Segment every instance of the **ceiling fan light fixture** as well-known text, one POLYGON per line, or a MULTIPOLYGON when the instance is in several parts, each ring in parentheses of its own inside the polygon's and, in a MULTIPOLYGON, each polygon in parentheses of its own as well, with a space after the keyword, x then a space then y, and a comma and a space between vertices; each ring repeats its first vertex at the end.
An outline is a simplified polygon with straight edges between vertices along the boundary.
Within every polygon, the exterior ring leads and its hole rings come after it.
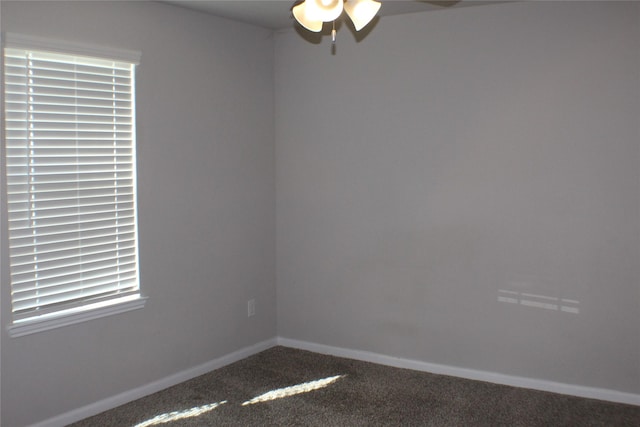
POLYGON ((305 0, 307 16, 314 20, 318 20, 324 22, 328 22, 333 21, 339 17, 343 10, 344 4, 344 0, 305 0))
POLYGON ((323 21, 316 18, 310 15, 309 10, 307 6, 307 2, 303 1, 292 8, 292 13, 297 22, 309 31, 316 32, 322 31, 323 21))
POLYGON ((381 2, 374 0, 296 0, 291 9, 293 15, 297 22, 306 29, 313 32, 321 32, 324 22, 333 22, 332 39, 335 44, 335 20, 345 11, 348 16, 352 21, 356 30, 359 31, 371 22, 378 12, 381 6, 381 2))
POLYGON ((344 10, 352 21, 356 30, 359 31, 372 21, 381 6, 380 2, 373 0, 348 0, 344 5, 344 10))

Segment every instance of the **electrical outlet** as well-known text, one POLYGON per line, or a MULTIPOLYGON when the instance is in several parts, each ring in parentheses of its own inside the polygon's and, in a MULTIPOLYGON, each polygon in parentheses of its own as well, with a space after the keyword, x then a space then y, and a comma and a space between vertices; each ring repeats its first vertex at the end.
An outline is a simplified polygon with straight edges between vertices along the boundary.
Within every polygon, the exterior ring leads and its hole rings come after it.
POLYGON ((249 299, 247 305, 247 313, 248 317, 251 317, 255 315, 255 306, 256 304, 255 299, 249 299))

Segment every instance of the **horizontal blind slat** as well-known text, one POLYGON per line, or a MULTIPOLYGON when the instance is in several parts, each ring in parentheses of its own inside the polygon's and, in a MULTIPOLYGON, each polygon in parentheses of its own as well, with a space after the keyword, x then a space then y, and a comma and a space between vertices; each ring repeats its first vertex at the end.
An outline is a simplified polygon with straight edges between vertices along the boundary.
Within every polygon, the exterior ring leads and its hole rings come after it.
POLYGON ((122 285, 116 288, 112 285, 113 277, 104 278, 99 282, 83 284, 83 288, 68 289, 61 292, 51 294, 39 297, 24 298, 16 302, 16 310, 20 311, 46 307, 52 305, 71 301, 77 298, 81 294, 85 299, 98 296, 103 296, 116 293, 129 292, 136 289, 134 274, 127 274, 120 278, 122 285))
MULTIPOLYGON (((73 295, 62 296, 60 304, 55 299, 45 300, 38 304, 21 304, 17 306, 14 315, 14 320, 23 320, 32 317, 41 316, 61 311, 73 309, 100 302, 119 299, 126 296, 139 295, 137 288, 124 286, 115 290, 107 286, 96 290, 91 293, 75 293, 81 295, 72 299, 73 295)), ((130 279, 132 283, 136 279, 130 279)))
POLYGON ((102 237, 110 235, 114 236, 113 241, 117 241, 117 236, 129 232, 133 232, 134 223, 130 217, 117 224, 115 220, 98 222, 92 227, 84 227, 79 230, 75 230, 71 227, 64 228, 48 233, 40 231, 32 235, 29 233, 24 233, 24 235, 10 236, 10 248, 25 248, 30 246, 34 247, 74 240, 90 239, 98 237, 102 237))
MULTIPOLYGON (((85 211, 81 213, 74 211, 64 212, 64 213, 45 216, 46 215, 36 216, 39 225, 50 225, 63 224, 74 220, 78 221, 87 218, 91 219, 92 217, 104 214, 108 214, 114 212, 120 212, 120 209, 114 207, 106 209, 101 206, 90 209, 85 209, 85 211)), ((11 212, 9 216, 10 223, 18 228, 24 225, 24 221, 33 221, 34 217, 26 215, 29 211, 20 211, 18 212, 11 212)), ((122 206, 122 210, 123 214, 127 214, 129 210, 134 211, 135 209, 133 202, 122 206)))
MULTIPOLYGON (((74 256, 82 250, 82 253, 91 254, 101 252, 107 252, 112 251, 115 243, 108 241, 106 242, 102 241, 92 245, 84 243, 82 245, 70 246, 64 249, 59 249, 51 251, 46 251, 40 250, 37 254, 37 260, 45 262, 54 261, 63 261, 74 256)), ((13 257, 16 266, 32 264, 34 260, 34 255, 33 250, 26 250, 17 254, 13 257)), ((131 248, 136 249, 134 236, 126 240, 122 235, 118 242, 119 248, 123 250, 131 248)))
POLYGON ((60 313, 71 313, 82 310, 86 307, 94 307, 98 308, 110 302, 131 301, 132 296, 134 298, 140 297, 137 288, 131 289, 123 289, 111 292, 107 292, 91 297, 86 297, 75 300, 66 300, 62 303, 62 307, 55 304, 50 304, 47 306, 42 306, 31 309, 15 311, 13 314, 14 322, 21 322, 32 319, 39 318, 60 313))
MULTIPOLYGON (((44 237, 37 242, 38 252, 44 252, 54 250, 61 250, 71 246, 74 247, 79 240, 82 244, 103 244, 107 242, 114 242, 121 238, 126 239, 129 234, 133 236, 133 227, 122 226, 120 231, 116 234, 107 229, 87 231, 81 236, 74 236, 78 233, 61 233, 56 240, 44 237)), ((33 244, 22 239, 14 241, 10 237, 10 249, 16 251, 16 254, 29 252, 33 253, 33 244)))
POLYGON ((59 287, 63 284, 76 283, 76 278, 82 278, 82 280, 89 280, 93 278, 110 276, 119 272, 131 271, 135 271, 135 257, 119 259, 116 263, 113 259, 106 261, 92 263, 92 262, 85 263, 81 261, 67 266, 60 266, 43 270, 38 269, 35 273, 33 272, 17 274, 15 280, 13 290, 14 293, 27 292, 32 292, 35 287, 39 293, 48 288, 59 287), (37 277, 33 276, 37 273, 37 277))
MULTIPOLYGON (((131 244, 126 246, 110 244, 102 246, 99 250, 91 251, 82 251, 82 257, 83 261, 90 262, 94 260, 105 260, 117 256, 128 257, 126 256, 136 257, 135 249, 131 244)), ((72 250, 66 252, 66 256, 60 256, 62 252, 52 259, 45 259, 39 255, 37 262, 39 271, 48 270, 60 266, 76 265, 76 261, 80 255, 80 250, 72 250)), ((34 261, 33 256, 25 258, 25 262, 19 263, 15 263, 12 267, 13 274, 24 274, 28 273, 33 274, 33 265, 34 261)))

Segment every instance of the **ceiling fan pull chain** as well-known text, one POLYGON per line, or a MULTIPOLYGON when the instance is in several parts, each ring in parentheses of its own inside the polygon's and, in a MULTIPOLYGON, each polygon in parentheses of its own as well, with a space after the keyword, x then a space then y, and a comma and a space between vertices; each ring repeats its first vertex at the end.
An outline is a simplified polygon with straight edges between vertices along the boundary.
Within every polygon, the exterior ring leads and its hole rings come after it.
POLYGON ((333 22, 333 26, 331 34, 332 38, 332 41, 335 45, 336 37, 335 20, 333 22))

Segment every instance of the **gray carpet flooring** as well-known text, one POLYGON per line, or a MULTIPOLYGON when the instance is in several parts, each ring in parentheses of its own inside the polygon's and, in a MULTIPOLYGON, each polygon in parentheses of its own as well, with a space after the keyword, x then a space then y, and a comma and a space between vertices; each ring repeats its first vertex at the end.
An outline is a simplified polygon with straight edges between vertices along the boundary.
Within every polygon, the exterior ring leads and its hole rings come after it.
POLYGON ((282 347, 275 347, 256 355, 154 394, 74 424, 73 427, 117 426, 146 427, 157 425, 170 427, 187 426, 640 426, 640 406, 619 404, 506 386, 385 366, 282 347))

